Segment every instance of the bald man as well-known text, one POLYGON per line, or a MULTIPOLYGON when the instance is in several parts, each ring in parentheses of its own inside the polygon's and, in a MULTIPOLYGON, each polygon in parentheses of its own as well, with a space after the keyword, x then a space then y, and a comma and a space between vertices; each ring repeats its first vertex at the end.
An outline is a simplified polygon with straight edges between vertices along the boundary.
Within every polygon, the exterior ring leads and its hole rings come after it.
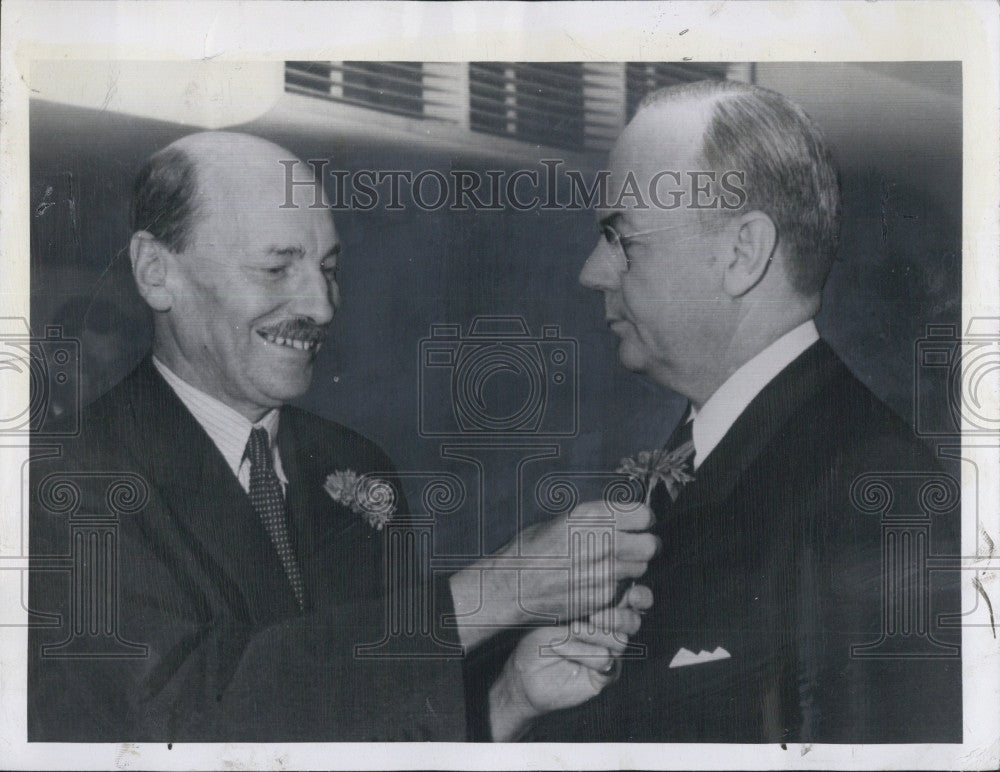
MULTIPOLYGON (((295 207, 283 206, 286 150, 249 135, 211 131, 183 138, 152 156, 140 172, 133 192, 129 254, 137 289, 154 314, 153 352, 126 379, 83 412, 79 441, 67 443, 61 459, 33 467, 32 556, 73 556, 73 571, 36 571, 30 578, 31 607, 54 623, 31 631, 29 660, 29 739, 39 741, 319 741, 461 740, 467 737, 461 655, 503 625, 516 623, 524 607, 502 590, 512 583, 502 570, 495 573, 494 592, 476 569, 431 586, 408 565, 386 571, 385 519, 406 515, 406 504, 389 458, 366 437, 286 404, 308 390, 314 362, 340 300, 336 278, 340 244, 328 209, 312 206, 312 191, 297 190, 295 207), (431 604, 411 607, 430 634, 386 641, 393 605, 418 598, 431 604), (495 624, 478 629, 441 627, 442 616, 481 607, 495 624), (352 488, 347 473, 368 477, 373 488, 352 488), (111 511, 116 524, 99 521, 111 511)), ((639 619, 629 604, 649 606, 640 589, 618 608, 603 610, 597 632, 570 637, 560 657, 539 658, 540 644, 561 634, 552 628, 526 636, 484 701, 481 733, 500 740, 517 736, 539 713, 590 699, 614 678, 610 666, 639 619)), ((600 557, 624 568, 596 567, 594 577, 640 575, 655 548, 655 536, 635 533, 649 524, 649 511, 631 512, 618 542, 621 554, 600 557)), ((558 587, 536 584, 526 597, 544 611, 558 604, 558 587)), ((565 536, 565 524, 528 535, 538 545, 565 536)), ((614 579, 589 594, 612 599, 614 579)))
POLYGON ((942 472, 912 430, 852 375, 818 333, 814 320, 836 249, 839 225, 838 176, 821 134, 802 109, 780 94, 739 82, 704 82, 657 91, 646 98, 612 150, 610 206, 597 213, 601 236, 580 273, 581 284, 601 293, 606 322, 617 339, 621 365, 688 399, 690 408, 667 445, 687 474, 672 490, 654 489, 653 502, 663 549, 644 577, 656 599, 635 641, 646 647, 646 658, 626 661, 621 679, 580 708, 543 718, 532 731, 532 739, 662 742, 960 742, 962 735, 959 576, 927 557, 958 555, 958 484, 942 472), (699 180, 675 207, 649 205, 655 198, 668 203, 677 180, 699 180))

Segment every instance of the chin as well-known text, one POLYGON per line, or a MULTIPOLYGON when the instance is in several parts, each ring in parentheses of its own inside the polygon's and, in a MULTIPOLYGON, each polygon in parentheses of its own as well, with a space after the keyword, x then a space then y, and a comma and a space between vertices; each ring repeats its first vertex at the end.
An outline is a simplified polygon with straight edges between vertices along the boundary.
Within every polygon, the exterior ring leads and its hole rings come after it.
POLYGON ((260 384, 258 391, 266 396, 271 402, 273 406, 279 406, 302 396, 308 391, 311 381, 311 369, 305 373, 290 374, 281 380, 274 379, 260 384))
POLYGON ((639 349, 628 341, 624 340, 620 343, 618 354, 621 365, 630 371, 642 374, 648 372, 648 357, 639 349))

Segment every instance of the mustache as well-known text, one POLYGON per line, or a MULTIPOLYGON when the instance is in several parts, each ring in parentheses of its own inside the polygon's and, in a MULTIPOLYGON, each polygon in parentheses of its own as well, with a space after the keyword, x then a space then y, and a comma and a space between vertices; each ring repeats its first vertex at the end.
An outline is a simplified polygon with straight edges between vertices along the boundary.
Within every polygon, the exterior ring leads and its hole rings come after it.
POLYGON ((317 325, 307 319, 297 318, 264 328, 259 330, 273 336, 312 343, 323 343, 329 334, 329 325, 317 325))

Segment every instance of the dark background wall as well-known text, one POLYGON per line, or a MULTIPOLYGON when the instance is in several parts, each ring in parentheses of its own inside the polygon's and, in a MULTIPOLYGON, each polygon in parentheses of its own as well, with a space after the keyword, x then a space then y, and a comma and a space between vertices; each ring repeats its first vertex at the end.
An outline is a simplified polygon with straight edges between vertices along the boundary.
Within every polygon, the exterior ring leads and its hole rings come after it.
MULTIPOLYGON (((605 474, 624 455, 663 444, 682 408, 680 399, 617 365, 617 340, 604 326, 600 297, 580 287, 575 279, 597 236, 592 214, 584 211, 425 212, 410 206, 401 211, 341 212, 334 218, 345 248, 341 276, 343 300, 330 343, 320 353, 311 390, 300 403, 316 413, 357 428, 387 448, 400 469, 429 474, 451 470, 466 484, 466 504, 438 518, 438 551, 466 555, 494 547, 519 526, 544 514, 533 495, 536 479, 556 469, 605 474), (520 439, 545 448, 550 457, 517 465, 540 449, 505 450, 497 440, 471 453, 479 463, 450 459, 441 439, 418 436, 420 345, 434 323, 458 323, 465 331, 473 318, 483 314, 521 316, 536 336, 544 325, 558 325, 560 336, 576 342, 579 399, 551 405, 550 410, 578 418, 574 437, 520 439)), ((827 133, 841 166, 844 203, 843 243, 817 320, 821 331, 857 374, 904 417, 912 417, 915 344, 928 324, 961 323, 961 71, 955 62, 864 65, 759 64, 755 79, 799 100, 827 133)), ((193 128, 37 100, 31 105, 32 327, 36 334, 47 324, 60 323, 83 339, 85 397, 92 398, 122 377, 149 346, 148 317, 131 284, 125 251, 129 235, 126 214, 132 178, 144 157, 193 128)), ((348 134, 321 131, 272 114, 243 127, 308 158, 327 158, 343 169, 510 169, 537 162, 538 154, 527 151, 523 162, 436 143, 387 142, 366 136, 363 126, 348 134)), ((502 374, 493 384, 491 400, 517 399, 523 384, 502 374)), ((420 501, 420 476, 407 484, 409 498, 420 501)), ((451 394, 444 393, 430 402, 448 407, 451 394)), ((578 161, 596 168, 603 159, 580 157, 578 161)))

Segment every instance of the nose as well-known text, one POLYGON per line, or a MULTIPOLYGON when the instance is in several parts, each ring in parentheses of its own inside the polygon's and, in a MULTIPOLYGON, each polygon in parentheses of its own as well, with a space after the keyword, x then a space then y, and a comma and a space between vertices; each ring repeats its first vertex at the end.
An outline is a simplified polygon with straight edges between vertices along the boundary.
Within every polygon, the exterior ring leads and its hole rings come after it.
POLYGON ((314 266, 302 271, 302 276, 296 288, 293 305, 296 315, 310 319, 315 325, 325 325, 331 322, 340 303, 340 297, 339 286, 335 278, 327 276, 319 266, 314 266))
POLYGON ((616 289, 620 282, 620 274, 613 248, 604 238, 600 238, 584 265, 579 276, 579 282, 586 288, 602 291, 616 289))

